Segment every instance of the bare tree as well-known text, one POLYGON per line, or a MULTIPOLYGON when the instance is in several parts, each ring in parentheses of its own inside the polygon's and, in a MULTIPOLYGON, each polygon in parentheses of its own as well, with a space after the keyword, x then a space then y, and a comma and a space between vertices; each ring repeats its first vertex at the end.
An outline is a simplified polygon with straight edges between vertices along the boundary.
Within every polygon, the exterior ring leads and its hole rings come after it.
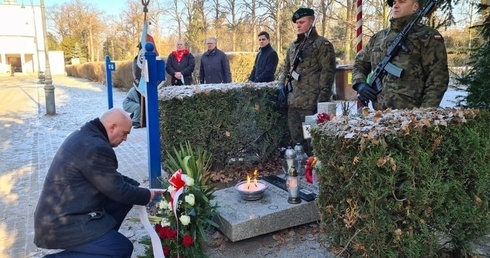
MULTIPOLYGON (((190 52, 203 52, 205 48, 204 39, 210 36, 218 37, 220 49, 231 51, 254 51, 257 46, 255 40, 259 30, 267 30, 272 36, 272 44, 280 56, 284 56, 284 52, 288 47, 289 43, 296 38, 294 25, 291 21, 292 14, 300 7, 308 7, 314 9, 317 18, 316 25, 318 33, 326 37, 334 43, 337 54, 341 56, 347 61, 353 61, 356 17, 356 0, 151 0, 148 9, 147 17, 153 21, 150 30, 156 42, 159 52, 166 52, 170 46, 169 42, 179 38, 185 38, 190 52)), ((81 57, 83 62, 100 60, 104 54, 110 54, 116 59, 130 59, 136 54, 143 24, 143 7, 140 0, 126 0, 126 6, 119 15, 109 15, 82 0, 70 0, 70 2, 53 6, 48 12, 52 32, 68 59, 72 57, 81 57)), ((389 9, 385 0, 363 0, 363 44, 367 43, 371 35, 389 26, 389 9)), ((438 0, 437 15, 433 15, 430 23, 434 26, 449 26, 453 20, 452 9, 462 0, 438 0)), ((421 0, 423 6, 427 0, 421 0)))
POLYGON ((328 30, 330 22, 330 18, 332 11, 333 1, 335 0, 320 0, 319 7, 318 6, 319 14, 316 19, 317 19, 316 26, 318 33, 319 33, 327 38, 330 38, 330 30, 328 30), (320 24, 320 29, 318 29, 318 24, 320 24))
POLYGON ((97 10, 93 5, 85 3, 80 0, 73 0, 62 5, 56 5, 51 8, 49 16, 54 22, 54 29, 60 40, 60 41, 66 38, 71 38, 81 45, 81 57, 89 61, 95 61, 96 48, 101 47, 98 43, 105 26, 104 17, 104 12, 97 10))
MULTIPOLYGON (((249 39, 255 39, 258 33, 257 29, 258 21, 259 17, 257 13, 258 3, 257 5, 257 0, 252 0, 248 1, 243 1, 242 4, 242 8, 244 15, 245 18, 244 23, 251 27, 252 29, 248 35, 249 39)), ((250 46, 246 48, 250 51, 254 51, 255 48, 256 50, 256 44, 255 40, 247 40, 247 43, 250 42, 248 45, 250 46)))
POLYGON ((172 0, 172 5, 170 9, 169 7, 169 14, 174 20, 177 24, 177 34, 179 39, 183 38, 183 18, 181 14, 182 13, 185 11, 180 7, 179 2, 182 2, 178 0, 172 0))
POLYGON ((184 0, 183 3, 187 11, 187 25, 186 23, 187 31, 186 40, 188 43, 188 45, 192 52, 202 52, 205 48, 203 47, 205 38, 207 37, 208 22, 206 18, 205 0, 184 0))
POLYGON ((352 47, 355 37, 356 29, 355 31, 356 23, 356 1, 354 0, 352 1, 347 1, 346 8, 346 21, 344 22, 346 34, 345 49, 345 60, 349 63, 351 63, 352 59, 352 53, 353 47, 352 47))
POLYGON ((237 33, 239 26, 242 21, 243 20, 241 15, 239 14, 243 14, 241 10, 243 7, 239 2, 238 0, 225 0, 224 10, 227 14, 226 19, 228 22, 228 27, 231 31, 231 49, 233 52, 237 51, 236 47, 237 39, 237 33))
POLYGON ((115 23, 115 29, 114 34, 118 40, 117 39, 116 44, 122 49, 127 53, 123 53, 125 58, 131 58, 135 56, 138 51, 137 46, 141 38, 143 23, 144 16, 143 11, 143 7, 140 1, 134 0, 127 0, 127 8, 123 9, 119 15, 118 19, 115 23))
POLYGON ((280 56, 287 47, 291 38, 294 34, 294 29, 291 22, 290 18, 294 12, 290 10, 296 9, 290 4, 286 1, 280 0, 261 0, 260 3, 260 7, 265 9, 264 14, 265 17, 264 22, 270 20, 275 33, 275 44, 278 48, 276 50, 280 56))

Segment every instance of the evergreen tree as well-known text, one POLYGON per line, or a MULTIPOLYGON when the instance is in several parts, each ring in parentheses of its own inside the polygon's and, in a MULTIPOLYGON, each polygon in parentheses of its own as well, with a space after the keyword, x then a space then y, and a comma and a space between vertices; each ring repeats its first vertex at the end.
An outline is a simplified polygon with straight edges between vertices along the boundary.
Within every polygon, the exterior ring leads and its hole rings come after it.
POLYGON ((479 5, 479 12, 483 18, 483 24, 476 26, 479 29, 481 37, 483 38, 481 46, 472 54, 471 59, 472 60, 470 64, 472 66, 468 74, 459 79, 462 84, 468 86, 467 90, 468 94, 465 99, 467 107, 485 109, 490 110, 490 84, 488 80, 488 76, 490 72, 490 10, 489 5, 479 5))

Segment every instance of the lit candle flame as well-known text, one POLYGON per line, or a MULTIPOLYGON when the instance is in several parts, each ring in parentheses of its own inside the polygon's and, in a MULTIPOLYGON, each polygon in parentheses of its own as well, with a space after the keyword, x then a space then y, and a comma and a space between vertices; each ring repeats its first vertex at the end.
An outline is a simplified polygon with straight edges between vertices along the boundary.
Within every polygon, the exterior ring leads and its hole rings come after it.
POLYGON ((258 175, 258 171, 256 168, 253 174, 254 174, 254 183, 257 188, 257 184, 258 180, 257 179, 258 175))
POLYGON ((247 172, 247 189, 251 188, 250 187, 250 182, 251 178, 249 174, 247 172))

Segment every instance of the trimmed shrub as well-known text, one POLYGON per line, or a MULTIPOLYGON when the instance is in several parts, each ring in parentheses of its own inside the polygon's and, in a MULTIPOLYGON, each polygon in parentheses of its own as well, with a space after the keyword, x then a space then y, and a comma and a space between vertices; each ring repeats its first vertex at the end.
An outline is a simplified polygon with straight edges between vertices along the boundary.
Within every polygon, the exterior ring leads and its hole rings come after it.
MULTIPOLYGON (((256 53, 249 52, 251 53, 233 53, 227 54, 230 63, 230 67, 232 74, 232 82, 246 82, 253 68, 256 53)), ((105 61, 103 62, 86 63, 77 65, 69 65, 65 68, 68 76, 83 78, 104 84, 106 83, 105 65, 105 61)), ((116 70, 112 72, 113 87, 118 88, 127 91, 132 85, 133 80, 132 69, 132 60, 127 61, 115 61, 116 66, 116 70)), ((193 74, 193 84, 198 84, 199 80, 200 60, 200 54, 194 54, 196 65, 193 74)), ((166 73, 166 80, 163 84, 163 86, 169 86, 170 84, 169 80, 170 75, 166 73)), ((166 57, 162 59, 166 62, 166 57)))
POLYGON ((320 191, 317 203, 321 218, 322 229, 330 244, 337 251, 343 250, 355 257, 437 257, 443 248, 452 249, 453 254, 463 256, 471 252, 470 242, 487 233, 490 227, 490 126, 490 112, 469 109, 454 110, 421 109, 410 111, 387 111, 370 114, 363 118, 337 117, 312 129, 313 145, 316 154, 321 162, 319 173, 320 191))
MULTIPOLYGON (((213 168, 219 168, 226 167, 231 158, 241 158, 248 159, 252 158, 263 161, 275 153, 284 140, 288 140, 288 128, 286 122, 286 114, 276 106, 277 94, 275 85, 260 87, 253 84, 233 85, 229 84, 209 86, 209 88, 203 85, 198 88, 186 87, 194 94, 190 96, 181 98, 175 97, 159 100, 162 155, 164 157, 166 151, 175 146, 188 142, 193 146, 205 148, 212 154, 212 160, 213 168)), ((160 95, 166 96, 172 91, 179 91, 185 87, 164 87, 160 95)))

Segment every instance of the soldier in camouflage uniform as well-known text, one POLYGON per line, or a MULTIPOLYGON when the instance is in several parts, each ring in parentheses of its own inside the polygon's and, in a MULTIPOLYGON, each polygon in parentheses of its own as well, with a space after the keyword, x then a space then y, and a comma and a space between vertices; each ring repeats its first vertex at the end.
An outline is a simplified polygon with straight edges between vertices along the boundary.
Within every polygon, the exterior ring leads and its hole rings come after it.
MULTIPOLYGON (((302 124, 305 120, 305 116, 317 113, 317 103, 329 101, 332 95, 332 87, 336 70, 334 47, 326 38, 319 36, 314 26, 306 41, 301 53, 301 57, 303 61, 298 64, 295 70, 299 75, 299 78, 293 79, 291 83, 292 88, 287 96, 288 114, 288 125, 292 143, 304 143, 304 138, 302 128, 302 124)), ((293 14, 292 21, 296 23, 297 33, 297 39, 290 44, 286 57, 282 73, 279 80, 280 88, 287 89, 287 78, 294 61, 297 52, 300 51, 299 47, 305 38, 305 34, 314 24, 315 19, 313 10, 308 8, 300 8, 293 14)), ((279 101, 286 101, 285 95, 280 94, 279 101)), ((280 89, 280 93, 285 92, 280 89)))
POLYGON ((438 107, 448 86, 449 79, 446 50, 443 38, 437 30, 419 23, 412 28, 405 43, 411 51, 406 52, 402 50, 393 58, 392 63, 400 68, 404 68, 404 74, 400 79, 388 73, 382 80, 383 90, 379 93, 366 82, 367 76, 383 58, 390 44, 409 22, 416 17, 416 13, 420 6, 420 0, 388 0, 388 4, 392 7, 392 16, 390 20, 391 26, 375 34, 369 41, 365 48, 357 55, 353 70, 353 88, 358 92, 360 101, 373 101, 373 109, 380 110, 389 108, 396 109, 410 109, 418 107, 438 107))

